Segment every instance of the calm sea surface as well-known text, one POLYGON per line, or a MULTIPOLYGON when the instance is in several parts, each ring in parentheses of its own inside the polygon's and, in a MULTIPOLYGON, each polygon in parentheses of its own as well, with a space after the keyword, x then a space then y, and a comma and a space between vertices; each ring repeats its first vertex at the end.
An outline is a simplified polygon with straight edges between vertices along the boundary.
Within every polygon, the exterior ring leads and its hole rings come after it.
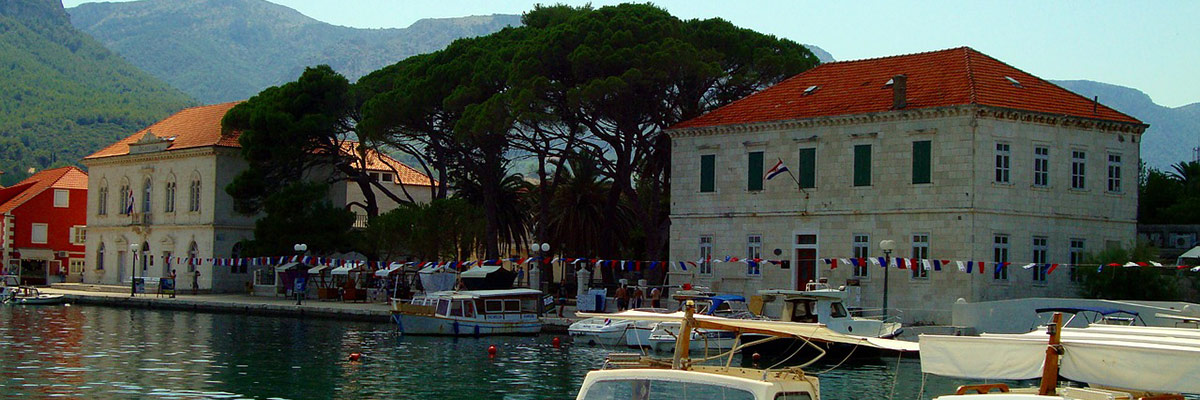
MULTIPOLYGON (((391 324, 344 322, 326 320, 110 308, 87 306, 0 306, 0 397, 107 399, 112 398, 192 399, 196 398, 321 399, 573 399, 586 372, 599 366, 610 349, 566 344, 557 349, 551 345, 552 336, 469 339, 402 337, 391 324), (351 363, 346 357, 355 351, 363 354, 361 362, 351 363), (493 358, 487 357, 486 348, 495 344, 500 352, 493 358)), ((827 372, 831 364, 809 366, 806 370, 819 375, 824 399, 917 399, 950 392, 963 381, 930 376, 923 382, 918 359, 892 359, 867 362, 851 361, 827 372)))

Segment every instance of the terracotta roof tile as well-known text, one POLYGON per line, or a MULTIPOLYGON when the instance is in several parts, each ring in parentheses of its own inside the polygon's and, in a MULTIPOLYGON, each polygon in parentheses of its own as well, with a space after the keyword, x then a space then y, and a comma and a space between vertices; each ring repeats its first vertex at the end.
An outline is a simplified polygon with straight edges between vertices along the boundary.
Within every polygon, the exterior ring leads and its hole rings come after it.
POLYGON ((896 75, 905 75, 907 79, 907 110, 972 104, 1122 122, 1141 124, 1141 121, 1027 73, 968 47, 864 60, 827 63, 787 79, 780 83, 696 118, 676 124, 673 129, 741 124, 890 111, 893 105, 893 89, 887 82, 896 75), (816 87, 810 93, 804 94, 809 87, 816 87), (1014 78, 1019 85, 1005 78, 1014 78))
POLYGON ((208 146, 239 147, 237 132, 226 136, 221 134, 221 120, 228 110, 240 102, 225 103, 188 108, 180 111, 158 122, 84 158, 91 159, 125 155, 129 154, 129 144, 136 142, 144 136, 147 131, 161 138, 174 138, 173 142, 166 150, 175 150, 208 146))
MULTIPOLYGON (((369 150, 365 157, 367 162, 366 169, 385 172, 394 172, 397 176, 392 180, 396 183, 412 186, 437 186, 437 181, 432 179, 425 174, 383 153, 373 150, 369 150)), ((343 151, 349 154, 358 154, 355 149, 359 142, 355 141, 346 141, 342 143, 343 151)))
POLYGON ((87 189, 87 174, 78 168, 74 167, 62 167, 59 168, 41 171, 26 179, 12 186, 0 190, 0 210, 0 214, 8 213, 48 189, 87 189))

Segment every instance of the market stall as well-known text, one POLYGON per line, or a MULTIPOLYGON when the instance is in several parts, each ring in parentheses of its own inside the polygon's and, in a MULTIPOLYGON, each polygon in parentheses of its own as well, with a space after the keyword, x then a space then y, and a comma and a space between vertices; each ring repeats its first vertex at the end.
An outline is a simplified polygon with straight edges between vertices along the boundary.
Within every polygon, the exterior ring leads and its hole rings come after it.
POLYGON ((363 279, 363 275, 366 270, 363 264, 359 263, 353 263, 332 269, 330 273, 336 286, 339 290, 342 300, 347 301, 362 301, 366 299, 366 290, 362 283, 363 279))
POLYGON ((332 278, 329 271, 333 268, 327 265, 318 265, 308 269, 309 286, 316 288, 317 299, 324 300, 338 299, 338 289, 334 287, 332 278))
POLYGON ((457 279, 457 273, 449 267, 436 265, 431 265, 418 271, 419 281, 424 292, 431 293, 441 291, 453 290, 457 279))

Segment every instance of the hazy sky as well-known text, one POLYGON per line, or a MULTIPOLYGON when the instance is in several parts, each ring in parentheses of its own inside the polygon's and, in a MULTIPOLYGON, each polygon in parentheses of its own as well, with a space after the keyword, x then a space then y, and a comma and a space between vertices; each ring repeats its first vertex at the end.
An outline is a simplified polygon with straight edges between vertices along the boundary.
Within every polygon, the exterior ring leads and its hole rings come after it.
MULTIPOLYGON (((754 1, 662 0, 653 2, 683 19, 722 17, 739 26, 819 46, 841 61, 969 46, 1044 79, 1086 79, 1137 88, 1161 105, 1175 107, 1200 101, 1200 1, 954 1, 754 1)), ((418 19, 493 14, 519 14, 530 9, 537 1, 325 0, 269 0, 295 9, 313 18, 333 24, 365 28, 406 27, 418 19)), ((64 6, 71 7, 90 0, 64 0, 64 6)), ((543 1, 548 4, 561 3, 580 5, 585 1, 543 1)), ((601 0, 589 2, 597 7, 618 2, 601 0)))

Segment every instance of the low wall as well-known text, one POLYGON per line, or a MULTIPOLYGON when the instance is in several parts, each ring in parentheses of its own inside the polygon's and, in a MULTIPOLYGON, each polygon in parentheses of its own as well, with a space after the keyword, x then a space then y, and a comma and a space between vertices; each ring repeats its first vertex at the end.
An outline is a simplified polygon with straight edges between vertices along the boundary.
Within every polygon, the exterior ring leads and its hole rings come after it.
MULTIPOLYGON (((1159 313, 1179 315, 1184 313, 1184 307, 1188 305, 1190 309, 1200 310, 1200 305, 1181 302, 1162 302, 1061 298, 1023 298, 1025 299, 1003 300, 973 303, 959 302, 953 305, 952 316, 953 326, 973 328, 976 333, 1023 333, 1032 330, 1040 322, 1035 310, 1040 308, 1055 307, 1095 307, 1112 308, 1137 312, 1147 326, 1175 327, 1177 320, 1155 317, 1159 313)), ((1081 318, 1077 318, 1068 326, 1083 327, 1087 323, 1081 318)))
POLYGON ((310 317, 377 322, 391 322, 391 311, 347 308, 323 307, 318 303, 298 306, 294 304, 245 304, 230 302, 215 302, 199 300, 173 299, 169 301, 161 301, 152 297, 121 297, 68 294, 64 296, 72 303, 132 308, 234 313, 256 315, 279 316, 310 317))

